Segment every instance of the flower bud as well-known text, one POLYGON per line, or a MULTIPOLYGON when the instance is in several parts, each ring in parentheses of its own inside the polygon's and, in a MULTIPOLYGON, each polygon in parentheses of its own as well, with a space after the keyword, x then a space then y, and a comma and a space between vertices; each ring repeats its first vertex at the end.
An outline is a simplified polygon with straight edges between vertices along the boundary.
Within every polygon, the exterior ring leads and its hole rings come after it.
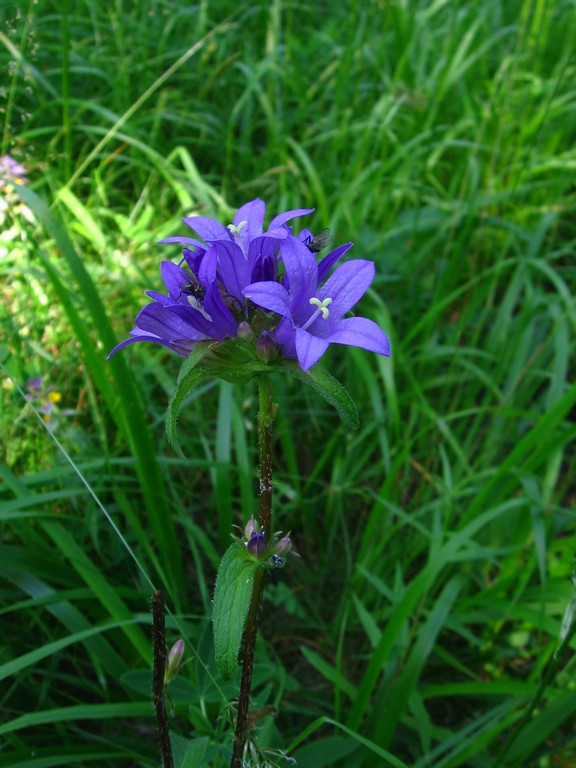
POLYGON ((253 518, 251 518, 246 525, 244 531, 244 536, 247 541, 250 541, 254 533, 257 532, 258 525, 256 520, 253 518))
POLYGON ((255 558, 259 558, 264 555, 267 549, 267 544, 263 533, 255 531, 252 535, 250 540, 247 544, 247 548, 249 553, 255 558))
POLYGON ((256 344, 256 351, 257 355, 263 362, 267 364, 274 361, 278 358, 279 354, 278 346, 273 333, 269 331, 263 331, 260 335, 256 344))
POLYGON ((293 545, 291 540, 289 536, 284 536, 278 541, 274 545, 273 550, 275 554, 280 555, 284 555, 288 553, 292 550, 293 545))
POLYGON ((175 678, 181 665, 184 653, 185 647, 183 639, 179 639, 172 647, 168 655, 164 677, 164 684, 167 685, 175 678))
POLYGON ((237 331, 237 336, 242 339, 247 341, 254 337, 254 332, 252 328, 248 322, 243 321, 239 323, 237 331))

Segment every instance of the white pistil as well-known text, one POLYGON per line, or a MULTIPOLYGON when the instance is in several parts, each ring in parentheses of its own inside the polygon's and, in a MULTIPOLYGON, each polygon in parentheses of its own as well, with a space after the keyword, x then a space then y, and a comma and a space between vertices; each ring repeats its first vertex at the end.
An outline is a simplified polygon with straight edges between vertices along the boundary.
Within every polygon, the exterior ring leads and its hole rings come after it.
POLYGON ((301 329, 305 331, 320 314, 325 321, 329 315, 329 305, 333 302, 332 298, 328 298, 321 300, 318 298, 314 297, 309 300, 309 304, 318 307, 301 329))
POLYGON ((237 226, 233 224, 229 224, 227 228, 228 228, 232 235, 237 239, 239 238, 242 229, 247 223, 247 221, 241 221, 237 226))

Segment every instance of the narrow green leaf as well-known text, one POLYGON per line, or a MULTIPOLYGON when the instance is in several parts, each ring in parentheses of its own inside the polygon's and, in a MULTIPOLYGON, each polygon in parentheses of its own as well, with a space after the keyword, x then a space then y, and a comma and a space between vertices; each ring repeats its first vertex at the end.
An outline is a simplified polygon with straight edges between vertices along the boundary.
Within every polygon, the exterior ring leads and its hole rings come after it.
POLYGON ((557 430, 576 403, 576 382, 544 413, 536 421, 532 427, 515 445, 506 458, 502 460, 488 482, 484 483, 481 489, 471 502, 460 523, 463 526, 474 520, 496 494, 503 496, 512 492, 517 484, 517 473, 519 466, 528 472, 535 472, 548 460, 551 451, 557 448, 560 440, 566 435, 570 439, 570 433, 564 433, 560 439, 557 430))
MULTIPOLYGON (((352 729, 332 718, 324 716, 318 718, 305 728, 289 745, 287 751, 291 755, 301 743, 316 731, 328 724, 334 726, 350 736, 377 756, 381 760, 377 765, 386 766, 392 766, 392 768, 408 768, 407 764, 403 762, 390 753, 352 729)), ((296 759, 298 758, 298 754, 296 754, 296 759)))
POLYGON ((513 746, 507 754, 505 764, 512 766, 529 764, 530 759, 547 738, 551 738, 560 733, 561 726, 568 720, 572 720, 576 711, 576 691, 566 690, 560 692, 555 696, 533 716, 532 720, 521 729, 521 737, 516 740, 513 746))
POLYGON ((342 671, 333 666, 320 657, 320 655, 309 649, 304 646, 300 646, 300 651, 311 666, 315 669, 326 679, 333 683, 335 687, 343 691, 350 699, 354 700, 357 692, 355 686, 348 680, 344 676, 342 671))
POLYGON ((233 679, 237 673, 237 659, 249 606, 257 564, 247 558, 246 550, 240 542, 234 542, 228 549, 222 558, 216 582, 213 610, 213 624, 216 662, 224 680, 233 679))
POLYGON ((349 428, 357 429, 359 425, 358 411, 352 398, 346 389, 330 374, 318 364, 304 372, 297 363, 283 365, 282 369, 287 371, 292 375, 310 386, 338 411, 339 415, 349 428))
POLYGON ((54 543, 55 551, 58 555, 67 559, 78 574, 91 590, 112 619, 116 621, 144 661, 148 663, 150 651, 150 642, 138 624, 133 623, 132 613, 118 590, 109 582, 101 571, 95 568, 94 564, 84 550, 64 527, 55 521, 42 521, 42 526, 44 530, 54 543))
MULTIPOLYGON (((77 746, 63 752, 62 747, 39 749, 36 745, 33 749, 23 750, 0 755, 0 768, 62 768, 66 765, 75 766, 92 764, 113 765, 128 759, 126 749, 104 749, 100 745, 84 747, 77 746)), ((133 759, 140 757, 134 753, 133 759)))
POLYGON ((64 637, 42 646, 0 665, 0 681, 10 676, 15 675, 27 667, 36 665, 41 661, 56 654, 74 644, 82 642, 94 636, 99 635, 110 629, 121 628, 138 623, 136 618, 129 618, 122 621, 112 620, 101 623, 79 632, 64 637))
POLYGON ((383 684, 374 705, 374 709, 369 726, 369 735, 373 738, 377 738, 380 745, 387 747, 391 740, 397 725, 407 710, 411 693, 416 689, 422 671, 429 658, 438 635, 444 626, 447 618, 462 587, 463 579, 457 574, 449 581, 438 598, 426 621, 422 626, 413 647, 405 661, 402 673, 393 685, 383 684))
POLYGON ((66 707, 28 712, 13 719, 9 722, 0 724, 0 735, 16 732, 20 730, 46 724, 56 724, 60 726, 63 722, 92 720, 99 721, 107 719, 120 720, 124 718, 141 718, 150 717, 151 704, 149 700, 136 702, 105 704, 83 704, 66 707))

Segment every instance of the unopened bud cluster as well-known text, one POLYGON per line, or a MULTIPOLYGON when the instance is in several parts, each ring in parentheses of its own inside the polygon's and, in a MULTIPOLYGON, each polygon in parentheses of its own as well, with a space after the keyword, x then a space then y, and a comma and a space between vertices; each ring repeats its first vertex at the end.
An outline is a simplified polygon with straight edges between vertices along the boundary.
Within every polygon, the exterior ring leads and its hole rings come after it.
POLYGON ((264 533, 260 531, 256 520, 252 518, 249 520, 244 529, 244 537, 247 550, 254 559, 260 560, 269 559, 269 564, 273 567, 283 567, 285 564, 285 556, 292 551, 293 547, 292 541, 289 535, 282 536, 281 533, 275 534, 270 545, 268 545, 264 533))

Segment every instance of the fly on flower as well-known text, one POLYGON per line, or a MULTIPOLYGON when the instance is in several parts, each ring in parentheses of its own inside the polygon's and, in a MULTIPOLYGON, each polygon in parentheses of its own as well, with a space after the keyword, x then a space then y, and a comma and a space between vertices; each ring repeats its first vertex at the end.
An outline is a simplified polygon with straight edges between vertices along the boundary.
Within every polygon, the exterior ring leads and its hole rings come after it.
POLYGON ((314 238, 310 236, 306 238, 305 243, 311 252, 317 253, 329 245, 332 241, 333 237, 329 229, 325 228, 318 233, 314 238))
POLYGON ((198 280, 194 275, 190 275, 190 280, 181 286, 181 290, 177 299, 178 301, 183 294, 188 294, 197 301, 201 301, 204 299, 206 292, 198 280))

